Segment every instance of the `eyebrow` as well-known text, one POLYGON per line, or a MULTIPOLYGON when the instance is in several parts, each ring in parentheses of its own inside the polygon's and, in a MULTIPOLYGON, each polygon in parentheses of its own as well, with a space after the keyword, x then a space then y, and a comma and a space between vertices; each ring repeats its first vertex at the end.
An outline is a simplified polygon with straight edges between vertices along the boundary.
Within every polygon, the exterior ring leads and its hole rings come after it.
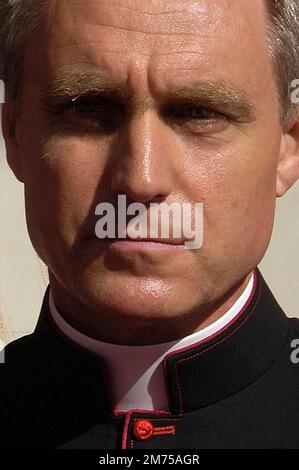
MULTIPOLYGON (((256 108, 246 93, 229 85, 216 82, 203 82, 195 82, 184 86, 170 85, 166 86, 164 92, 166 98, 176 101, 183 101, 209 107, 215 108, 221 112, 226 113, 233 119, 239 122, 246 123, 253 122, 256 118, 256 108)), ((123 102, 128 102, 132 97, 132 93, 129 93, 123 85, 99 74, 89 73, 78 71, 66 73, 60 78, 54 79, 48 82, 44 88, 40 92, 42 100, 48 103, 57 99, 73 99, 84 96, 110 95, 123 102)))
POLYGON ((72 72, 64 74, 61 78, 54 79, 48 82, 44 88, 38 91, 42 98, 50 99, 61 98, 73 98, 86 95, 95 95, 103 93, 119 95, 119 98, 127 101, 129 98, 128 94, 124 88, 118 83, 112 80, 98 74, 92 74, 84 72, 72 72))

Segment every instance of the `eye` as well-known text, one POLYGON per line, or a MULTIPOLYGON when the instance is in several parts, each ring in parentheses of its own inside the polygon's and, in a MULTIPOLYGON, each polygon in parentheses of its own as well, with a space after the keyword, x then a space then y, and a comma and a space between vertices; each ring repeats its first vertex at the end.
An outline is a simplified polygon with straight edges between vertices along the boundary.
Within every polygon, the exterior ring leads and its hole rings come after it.
POLYGON ((59 104, 54 109, 55 116, 63 122, 64 127, 74 127, 86 131, 94 131, 111 134, 115 132, 120 127, 123 116, 123 111, 122 106, 104 97, 94 96, 83 96, 74 98, 59 104))
POLYGON ((101 104, 102 108, 103 108, 104 103, 100 103, 97 99, 93 98, 74 98, 69 104, 69 109, 73 109, 76 112, 83 115, 92 115, 97 113, 100 109, 100 104, 101 104))
POLYGON ((185 104, 181 109, 175 110, 175 116, 177 119, 186 120, 190 119, 191 120, 197 120, 208 121, 215 120, 220 118, 224 118, 226 117, 222 114, 213 110, 203 107, 191 104, 185 104))
POLYGON ((218 111, 193 103, 178 103, 170 105, 164 114, 167 120, 170 125, 179 130, 188 134, 199 135, 204 135, 215 134, 224 130, 228 127, 229 121, 229 117, 218 111))

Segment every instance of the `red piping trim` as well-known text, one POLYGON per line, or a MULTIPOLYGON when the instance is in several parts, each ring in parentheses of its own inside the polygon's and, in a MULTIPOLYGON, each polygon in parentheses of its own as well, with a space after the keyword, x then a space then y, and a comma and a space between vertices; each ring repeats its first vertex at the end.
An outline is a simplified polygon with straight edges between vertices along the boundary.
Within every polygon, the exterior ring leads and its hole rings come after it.
POLYGON ((129 412, 126 416, 125 422, 124 425, 122 441, 122 449, 126 449, 127 447, 127 442, 128 432, 129 424, 132 412, 129 412))
MULTIPOLYGON (((181 414, 179 418, 162 418, 164 417, 156 418, 158 417, 154 418, 150 418, 151 422, 152 421, 156 420, 165 422, 176 421, 180 421, 182 417, 182 416, 181 414)), ((138 419, 140 418, 135 418, 138 419)))
POLYGON ((215 337, 219 335, 223 332, 227 330, 230 326, 236 322, 237 320, 244 312, 248 307, 253 297, 256 290, 257 284, 257 276, 255 270, 253 273, 254 278, 252 290, 249 297, 244 305, 238 314, 226 325, 220 330, 216 332, 204 339, 192 344, 192 345, 176 350, 170 353, 165 357, 163 361, 164 365, 167 360, 173 356, 185 351, 191 350, 200 345, 210 341, 211 340, 215 337))
POLYGON ((171 426, 155 427, 154 428, 153 435, 171 435, 169 434, 175 435, 175 426, 173 425, 169 425, 171 426))
POLYGON ((114 409, 113 412, 116 416, 122 415, 126 415, 129 413, 137 413, 156 414, 172 414, 168 411, 164 410, 155 410, 137 409, 132 409, 125 411, 121 411, 114 409))

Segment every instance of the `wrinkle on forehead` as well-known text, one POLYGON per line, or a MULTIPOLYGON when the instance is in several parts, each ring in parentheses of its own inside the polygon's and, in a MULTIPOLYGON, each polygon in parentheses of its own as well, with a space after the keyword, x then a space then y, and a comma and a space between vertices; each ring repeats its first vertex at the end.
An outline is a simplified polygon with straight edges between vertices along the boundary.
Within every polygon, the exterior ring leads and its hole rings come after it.
POLYGON ((74 28, 80 28, 80 23, 84 22, 91 27, 99 26, 129 33, 139 33, 147 35, 166 36, 196 36, 210 31, 214 33, 224 25, 230 24, 232 29, 240 23, 247 23, 254 35, 256 23, 266 21, 262 13, 266 11, 262 0, 212 0, 188 0, 179 2, 172 0, 167 1, 137 0, 118 0, 114 1, 108 0, 73 0, 70 4, 69 0, 52 0, 48 5, 48 19, 54 28, 67 30, 74 28), (235 20, 239 15, 239 21, 235 20))
POLYGON ((243 52, 250 53, 246 48, 246 40, 252 38, 259 46, 259 53, 266 42, 264 6, 262 0, 195 0, 178 1, 126 0, 73 0, 70 4, 69 0, 49 1, 48 23, 48 38, 53 47, 70 49, 74 49, 88 60, 101 51, 107 56, 111 54, 139 55, 143 61, 148 57, 170 57, 172 53, 179 67, 178 55, 183 57, 189 55, 191 61, 201 60, 201 56, 208 57, 214 55, 232 54, 234 49, 243 48, 243 52))
POLYGON ((148 33, 161 33, 161 34, 186 32, 186 17, 191 28, 190 20, 196 16, 206 17, 207 4, 196 1, 175 2, 170 0, 166 2, 139 1, 104 1, 92 0, 76 1, 76 8, 70 8, 70 4, 69 0, 55 0, 49 4, 49 18, 52 18, 54 23, 63 23, 62 18, 69 17, 71 22, 76 22, 82 20, 90 24, 96 23, 105 25, 104 24, 129 30, 142 31, 148 33))

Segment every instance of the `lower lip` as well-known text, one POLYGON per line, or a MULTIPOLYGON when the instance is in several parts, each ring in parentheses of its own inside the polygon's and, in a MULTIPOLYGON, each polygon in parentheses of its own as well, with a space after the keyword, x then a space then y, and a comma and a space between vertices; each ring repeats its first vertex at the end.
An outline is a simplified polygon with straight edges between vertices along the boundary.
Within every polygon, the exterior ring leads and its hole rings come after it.
POLYGON ((145 250, 176 250, 184 248, 184 245, 180 244, 179 245, 163 243, 162 242, 142 241, 119 240, 110 241, 109 239, 109 245, 114 249, 145 250))

